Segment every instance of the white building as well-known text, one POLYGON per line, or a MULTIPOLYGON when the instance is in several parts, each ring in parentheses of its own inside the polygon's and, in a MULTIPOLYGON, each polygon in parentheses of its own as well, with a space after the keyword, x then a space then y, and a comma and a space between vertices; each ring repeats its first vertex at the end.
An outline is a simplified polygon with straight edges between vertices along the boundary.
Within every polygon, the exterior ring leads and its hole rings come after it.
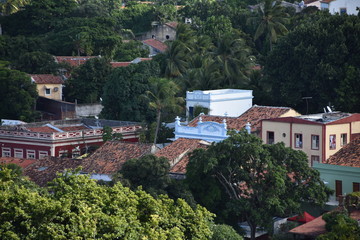
POLYGON ((219 90, 210 90, 206 91, 196 90, 192 92, 187 91, 186 96, 186 106, 187 112, 186 114, 188 118, 194 117, 194 107, 199 106, 210 109, 208 113, 210 115, 224 116, 235 117, 239 116, 246 111, 252 107, 252 98, 253 100, 252 90, 228 89, 221 89, 219 90))
POLYGON ((360 1, 358 0, 306 0, 305 3, 307 7, 314 6, 315 6, 322 10, 327 10, 332 14, 341 14, 355 15, 359 14, 355 7, 360 7, 360 1))

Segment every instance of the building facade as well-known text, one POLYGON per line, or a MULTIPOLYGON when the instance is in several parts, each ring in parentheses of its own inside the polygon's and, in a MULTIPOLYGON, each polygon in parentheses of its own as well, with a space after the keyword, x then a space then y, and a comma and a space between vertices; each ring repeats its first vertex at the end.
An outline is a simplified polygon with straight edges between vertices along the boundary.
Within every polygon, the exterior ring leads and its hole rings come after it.
POLYGON ((199 106, 209 109, 208 115, 211 115, 237 117, 239 116, 252 107, 252 98, 253 100, 252 90, 226 89, 222 89, 218 90, 211 90, 205 91, 197 90, 192 92, 188 91, 186 93, 186 103, 187 117, 190 118, 194 117, 194 107, 199 106))
POLYGON ((278 118, 265 120, 262 121, 262 130, 261 137, 264 143, 270 144, 282 142, 288 147, 298 150, 304 151, 307 155, 311 165, 315 162, 323 162, 349 142, 360 133, 360 114, 353 114, 335 112, 331 113, 324 113, 320 114, 306 115, 295 117, 278 118))
POLYGON ((49 98, 55 100, 62 100, 62 88, 64 83, 63 79, 59 76, 57 76, 50 74, 38 74, 34 75, 29 75, 31 76, 31 80, 36 84, 37 91, 39 96, 49 98))
POLYGON ((0 128, 1 157, 10 157, 36 159, 41 159, 48 156, 58 157, 63 156, 76 157, 88 151, 93 146, 99 146, 103 144, 103 127, 106 126, 112 127, 113 133, 121 133, 124 141, 137 142, 139 137, 139 132, 142 128, 139 123, 91 119, 76 119, 69 120, 45 122, 26 124, 17 126, 5 127, 0 128))

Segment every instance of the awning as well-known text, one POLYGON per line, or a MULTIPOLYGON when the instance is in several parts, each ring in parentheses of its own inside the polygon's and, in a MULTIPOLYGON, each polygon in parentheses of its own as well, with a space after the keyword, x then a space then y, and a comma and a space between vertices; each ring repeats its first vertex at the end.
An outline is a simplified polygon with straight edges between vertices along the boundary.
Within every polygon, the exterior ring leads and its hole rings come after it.
POLYGON ((305 212, 303 212, 303 214, 297 216, 291 217, 286 220, 291 221, 296 221, 302 223, 306 223, 311 221, 315 219, 315 217, 311 216, 309 213, 305 212))

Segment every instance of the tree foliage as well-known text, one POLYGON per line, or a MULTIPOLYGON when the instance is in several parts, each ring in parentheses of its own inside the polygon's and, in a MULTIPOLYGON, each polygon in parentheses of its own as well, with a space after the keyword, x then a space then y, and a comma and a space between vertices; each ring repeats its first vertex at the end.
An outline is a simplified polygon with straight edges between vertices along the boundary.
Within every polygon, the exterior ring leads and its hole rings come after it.
POLYGON ((117 68, 112 71, 104 87, 103 102, 104 109, 103 109, 102 114, 109 119, 113 119, 131 121, 142 121, 146 120, 151 122, 154 118, 155 115, 153 110, 148 108, 149 101, 141 96, 145 94, 150 89, 149 82, 149 78, 158 76, 159 72, 159 67, 157 63, 153 61, 147 61, 136 64, 131 64, 127 67, 117 68))
MULTIPOLYGON (((0 239, 89 239, 93 238, 100 239, 209 239, 212 234, 210 227, 213 215, 199 205, 194 210, 183 200, 179 199, 174 201, 164 196, 155 199, 148 194, 141 190, 132 191, 119 183, 111 187, 100 185, 85 175, 79 175, 74 172, 68 172, 54 180, 49 187, 43 190, 25 185, 21 185, 11 178, 0 177, 0 198, 1 202, 0 209, 0 239)), ((1 168, 0 173, 10 170, 1 168)))
MULTIPOLYGON (((286 147, 282 143, 271 145, 264 145, 260 139, 243 131, 239 133, 230 132, 230 137, 222 142, 211 145, 207 150, 201 149, 194 151, 190 158, 189 164, 187 168, 187 175, 188 181, 194 185, 201 184, 208 185, 212 180, 216 186, 221 186, 230 200, 231 207, 238 215, 238 217, 244 217, 250 226, 252 240, 255 236, 255 230, 257 226, 267 227, 274 215, 281 215, 298 210, 302 201, 310 202, 318 204, 323 204, 327 201, 329 191, 321 180, 317 171, 309 167, 306 155, 300 151, 296 151, 286 147), (206 183, 199 181, 197 174, 206 176, 206 183)), ((194 196, 199 193, 193 192, 194 196)))
POLYGON ((103 94, 103 89, 106 83, 108 76, 112 73, 112 68, 107 59, 103 58, 94 58, 85 62, 85 63, 74 70, 70 78, 66 81, 65 86, 65 97, 67 101, 75 101, 75 99, 80 103, 94 103, 99 102, 101 97, 103 94))
POLYGON ((17 119, 25 121, 33 121, 36 115, 34 108, 36 99, 38 95, 37 93, 35 84, 31 82, 30 76, 22 72, 15 70, 9 69, 6 65, 8 63, 1 63, 0 68, 0 114, 0 118, 9 119, 17 119))

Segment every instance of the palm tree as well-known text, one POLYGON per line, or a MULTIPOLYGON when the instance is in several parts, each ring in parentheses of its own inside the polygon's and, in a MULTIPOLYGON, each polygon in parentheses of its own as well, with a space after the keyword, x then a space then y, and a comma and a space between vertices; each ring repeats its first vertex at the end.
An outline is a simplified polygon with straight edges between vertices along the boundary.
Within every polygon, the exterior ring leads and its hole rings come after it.
POLYGON ((254 17, 248 19, 248 23, 258 23, 257 29, 254 36, 254 40, 258 40, 261 36, 265 35, 265 39, 269 42, 270 50, 272 50, 272 44, 277 42, 278 36, 285 35, 288 31, 284 24, 287 24, 289 21, 289 14, 285 12, 283 7, 281 5, 281 1, 275 0, 277 1, 271 0, 266 0, 258 6, 258 16, 254 17))
POLYGON ((246 73, 252 64, 254 59, 250 54, 251 53, 250 49, 246 46, 245 41, 236 33, 230 33, 226 34, 219 39, 216 46, 214 51, 210 54, 214 56, 215 62, 219 70, 223 77, 223 85, 228 87, 232 87, 241 85, 245 85, 247 78, 245 73, 246 73))
POLYGON ((175 78, 181 76, 185 71, 187 66, 186 55, 187 57, 185 46, 181 41, 177 40, 174 41, 169 43, 169 45, 165 53, 166 63, 165 76, 168 78, 175 78))
POLYGON ((180 97, 174 97, 179 91, 179 87, 172 81, 168 79, 164 78, 150 78, 149 83, 150 81, 151 90, 147 91, 146 94, 147 98, 150 100, 149 105, 152 108, 156 110, 157 114, 156 128, 155 132, 154 141, 154 146, 156 143, 159 129, 161 120, 161 115, 162 111, 166 108, 175 110, 180 108, 179 104, 184 100, 180 97))
MULTIPOLYGON (((21 9, 21 8, 30 3, 30 0, 6 0, 0 2, 0 12, 1 16, 6 16, 15 13, 21 9)), ((2 29, 0 24, 0 35, 2 35, 2 29)))

